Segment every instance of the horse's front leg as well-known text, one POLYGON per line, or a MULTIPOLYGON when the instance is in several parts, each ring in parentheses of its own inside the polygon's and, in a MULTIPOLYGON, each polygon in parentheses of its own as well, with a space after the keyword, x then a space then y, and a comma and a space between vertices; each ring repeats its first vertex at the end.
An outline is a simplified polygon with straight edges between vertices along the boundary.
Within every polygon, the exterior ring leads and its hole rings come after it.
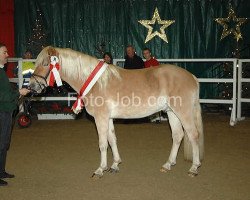
POLYGON ((113 163, 109 171, 112 173, 113 172, 117 172, 119 171, 119 167, 117 166, 121 163, 121 159, 119 154, 117 145, 117 141, 114 128, 113 119, 110 119, 109 122, 108 140, 110 146, 112 150, 113 156, 113 163))
POLYGON ((108 133, 109 119, 108 119, 101 117, 95 117, 95 121, 98 133, 99 139, 99 147, 101 154, 101 159, 99 168, 95 171, 92 177, 102 177, 105 170, 107 170, 107 157, 108 137, 108 133))

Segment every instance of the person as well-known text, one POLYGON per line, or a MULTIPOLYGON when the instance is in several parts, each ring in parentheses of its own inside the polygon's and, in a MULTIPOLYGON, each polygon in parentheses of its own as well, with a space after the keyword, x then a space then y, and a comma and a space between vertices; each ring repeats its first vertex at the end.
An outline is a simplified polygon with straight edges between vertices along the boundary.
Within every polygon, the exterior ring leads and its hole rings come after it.
MULTIPOLYGON (((23 62, 22 68, 22 72, 23 78, 30 78, 33 73, 35 69, 35 65, 34 63, 29 61, 30 62, 23 62)), ((24 57, 22 58, 27 59, 32 59, 32 54, 31 50, 26 50, 25 54, 24 52, 24 57)))
MULTIPOLYGON (((35 69, 35 65, 34 63, 29 61, 25 61, 24 63, 23 61, 22 68, 22 72, 23 78, 24 78, 22 87, 26 87, 27 88, 29 84, 29 79, 24 79, 27 78, 31 78, 32 75, 35 69)), ((26 52, 24 54, 23 58, 26 59, 32 59, 32 54, 31 50, 26 50, 26 52)))
POLYGON ((11 139, 12 119, 12 114, 15 109, 16 109, 17 105, 16 103, 20 95, 24 95, 29 94, 30 90, 23 88, 19 90, 15 90, 12 88, 7 76, 3 68, 4 68, 4 64, 6 64, 7 63, 8 53, 6 46, 6 45, 0 42, 0 186, 4 186, 8 183, 2 179, 7 178, 14 178, 14 175, 7 173, 5 169, 6 162, 7 152, 10 146, 11 139))
MULTIPOLYGON (((124 69, 143 69, 144 67, 144 63, 141 57, 136 54, 135 49, 132 45, 128 45, 126 48, 126 54, 125 58, 124 69)), ((144 123, 146 118, 141 118, 139 119, 122 119, 123 123, 127 124, 132 123, 144 123)))
POLYGON ((135 49, 132 45, 128 45, 126 49, 126 53, 124 67, 126 69, 140 69, 144 68, 144 63, 141 57, 136 54, 135 49))
MULTIPOLYGON (((152 56, 151 51, 149 48, 144 48, 143 51, 143 55, 146 60, 144 63, 145 68, 154 67, 155 67, 159 66, 159 62, 152 56)), ((157 123, 161 122, 162 118, 163 119, 161 114, 163 113, 159 112, 155 114, 154 114, 149 117, 151 122, 155 122, 157 123)))
POLYGON ((159 62, 151 55, 151 50, 149 48, 145 48, 143 51, 143 55, 146 60, 144 63, 145 68, 146 68, 152 67, 159 66, 159 62))
POLYGON ((108 64, 113 64, 113 59, 111 53, 107 52, 103 54, 103 58, 104 62, 106 62, 108 64))

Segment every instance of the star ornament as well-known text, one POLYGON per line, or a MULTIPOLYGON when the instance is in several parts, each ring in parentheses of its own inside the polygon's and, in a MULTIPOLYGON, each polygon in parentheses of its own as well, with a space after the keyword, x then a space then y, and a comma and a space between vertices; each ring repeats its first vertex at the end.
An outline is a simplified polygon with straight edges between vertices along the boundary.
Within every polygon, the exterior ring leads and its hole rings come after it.
POLYGON ((145 43, 146 43, 152 39, 156 36, 160 37, 163 40, 167 43, 168 43, 168 40, 165 31, 166 28, 175 22, 175 20, 161 20, 157 7, 154 12, 153 16, 151 20, 139 20, 138 22, 147 28, 148 28, 148 33, 146 39, 145 38, 145 43), (156 31, 153 32, 153 27, 150 25, 155 25, 153 24, 158 23, 159 25, 163 25, 160 28, 160 32, 156 31))
POLYGON ((228 35, 233 34, 238 43, 239 39, 243 39, 242 36, 240 28, 240 26, 246 22, 247 20, 247 18, 237 18, 235 13, 233 9, 231 3, 229 6, 229 10, 228 17, 226 18, 216 18, 215 21, 222 26, 223 26, 223 30, 220 41, 221 40, 228 36, 228 35), (232 26, 232 24, 234 25, 229 28, 230 23, 232 26))

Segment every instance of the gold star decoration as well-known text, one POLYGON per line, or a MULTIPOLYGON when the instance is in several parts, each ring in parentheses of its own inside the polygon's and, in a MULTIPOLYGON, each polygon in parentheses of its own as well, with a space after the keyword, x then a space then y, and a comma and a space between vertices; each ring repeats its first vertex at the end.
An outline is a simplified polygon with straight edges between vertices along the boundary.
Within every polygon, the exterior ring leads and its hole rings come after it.
POLYGON ((147 36, 145 40, 145 44, 146 43, 152 39, 156 36, 160 37, 163 40, 168 43, 168 40, 165 31, 166 28, 175 22, 175 20, 161 20, 157 7, 154 12, 153 16, 151 20, 139 20, 138 22, 140 23, 147 28, 148 28, 148 32, 147 36), (159 25, 163 25, 160 28, 160 32, 156 31, 153 32, 153 27, 149 25, 153 25, 157 22, 159 25))
POLYGON ((215 21, 221 25, 222 27, 223 25, 223 30, 220 41, 221 40, 231 34, 233 34, 238 43, 239 39, 243 39, 242 36, 240 28, 240 26, 246 22, 247 20, 247 18, 237 18, 234 10, 233 9, 231 4, 229 4, 229 10, 228 17, 226 18, 216 18, 215 21), (230 23, 235 25, 229 28, 230 23))

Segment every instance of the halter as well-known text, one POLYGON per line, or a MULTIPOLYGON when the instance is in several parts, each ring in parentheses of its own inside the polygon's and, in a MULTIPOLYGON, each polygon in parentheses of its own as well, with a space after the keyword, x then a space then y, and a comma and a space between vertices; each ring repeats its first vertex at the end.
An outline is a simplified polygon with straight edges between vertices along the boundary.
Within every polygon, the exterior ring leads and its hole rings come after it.
MULTIPOLYGON (((46 80, 49 75, 50 71, 49 71, 45 77, 42 76, 34 73, 31 75, 34 79, 35 81, 39 86, 41 90, 41 93, 45 93, 46 91, 47 84, 47 80, 46 80), (42 78, 44 80, 45 84, 41 84, 36 77, 42 78)), ((32 93, 38 93, 34 90, 32 90, 32 93)))
MULTIPOLYGON (((47 85, 48 87, 47 80, 47 79, 50 73, 52 73, 52 74, 49 81, 49 86, 52 86, 54 84, 55 78, 55 74, 54 76, 55 71, 53 71, 55 66, 56 70, 58 70, 60 66, 59 65, 58 63, 59 59, 55 56, 51 56, 51 62, 49 66, 49 70, 45 77, 42 76, 34 73, 32 75, 33 79, 34 78, 36 82, 39 86, 41 90, 41 93, 45 93, 46 91, 47 85), (44 80, 45 84, 41 84, 36 77, 42 78, 44 80), (44 88, 41 87, 44 86, 44 88)), ((63 85, 61 83, 61 78, 59 77, 60 81, 59 79, 61 85, 59 85, 59 86, 63 85)), ((58 80, 56 80, 57 86, 58 84, 58 80)), ((35 93, 37 92, 35 91, 31 91, 35 93)), ((56 71, 57 73, 59 72, 57 71, 56 71)))

